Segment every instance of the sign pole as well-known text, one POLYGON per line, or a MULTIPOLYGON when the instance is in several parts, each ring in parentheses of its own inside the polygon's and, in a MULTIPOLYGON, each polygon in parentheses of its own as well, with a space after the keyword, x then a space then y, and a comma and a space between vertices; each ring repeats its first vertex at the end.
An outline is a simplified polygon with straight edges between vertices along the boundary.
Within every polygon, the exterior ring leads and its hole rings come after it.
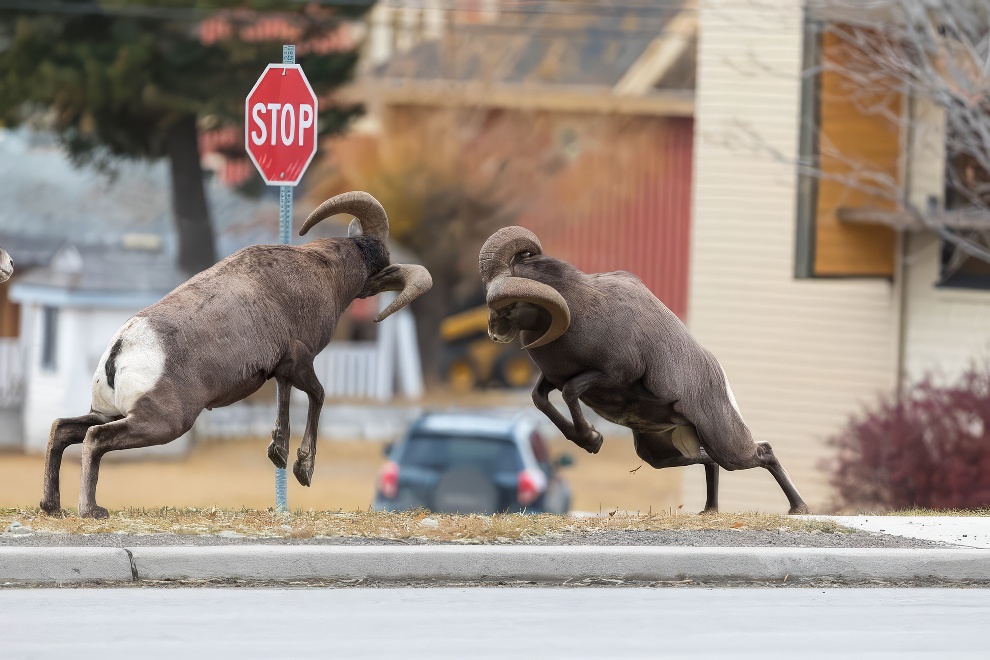
MULTIPOLYGON (((287 245, 291 243, 293 200, 293 187, 284 185, 280 187, 279 216, 279 243, 287 245)), ((287 468, 275 468, 275 486, 276 512, 287 512, 287 468)), ((295 45, 282 45, 282 64, 295 64, 295 45)))

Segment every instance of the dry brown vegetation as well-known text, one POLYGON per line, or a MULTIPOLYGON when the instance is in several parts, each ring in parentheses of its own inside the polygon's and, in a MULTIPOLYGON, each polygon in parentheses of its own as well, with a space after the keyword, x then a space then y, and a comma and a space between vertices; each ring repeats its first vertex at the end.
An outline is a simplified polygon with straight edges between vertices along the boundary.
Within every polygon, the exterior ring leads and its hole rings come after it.
POLYGON ((258 538, 357 537, 387 539, 422 539, 435 541, 477 543, 508 542, 567 533, 595 532, 613 530, 771 530, 837 532, 844 530, 830 520, 814 520, 759 513, 740 513, 708 515, 684 514, 674 511, 640 514, 609 512, 593 517, 549 515, 498 514, 490 516, 437 514, 421 510, 395 513, 364 511, 299 511, 283 514, 270 510, 197 508, 178 509, 166 507, 157 509, 127 509, 112 512, 110 518, 103 520, 82 519, 70 512, 62 518, 48 516, 35 509, 0 509, 0 526, 5 529, 14 519, 35 531, 72 533, 187 534, 216 534, 226 531, 258 538))
MULTIPOLYGON (((196 445, 188 455, 176 460, 126 460, 127 451, 108 455, 101 467, 99 500, 110 509, 172 507, 206 509, 213 507, 235 510, 244 507, 263 510, 274 503, 273 468, 265 452, 269 437, 250 440, 213 441, 196 445)), ((703 506, 704 478, 699 465, 690 477, 692 499, 685 499, 681 492, 682 470, 647 470, 636 455, 629 439, 608 438, 599 454, 589 455, 563 440, 549 442, 552 455, 569 453, 575 464, 562 472, 573 490, 573 509, 596 512, 603 510, 655 511, 684 504, 686 510, 697 511, 703 506)), ((290 474, 288 501, 291 509, 365 511, 372 502, 377 472, 385 460, 380 442, 335 440, 320 443, 312 488, 302 488, 290 474)), ((0 507, 23 508, 34 506, 40 501, 44 456, 38 455, 0 454, 0 507)), ((75 506, 79 480, 79 459, 76 453, 65 457, 62 469, 62 506, 75 506)))

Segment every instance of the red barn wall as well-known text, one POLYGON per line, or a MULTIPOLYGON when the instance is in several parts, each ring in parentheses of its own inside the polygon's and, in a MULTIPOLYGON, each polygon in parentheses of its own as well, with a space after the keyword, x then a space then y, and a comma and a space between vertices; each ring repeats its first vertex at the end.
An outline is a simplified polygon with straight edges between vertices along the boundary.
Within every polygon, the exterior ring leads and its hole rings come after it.
POLYGON ((687 307, 693 120, 689 118, 623 118, 610 120, 615 124, 590 140, 587 148, 582 148, 572 164, 563 171, 520 219, 519 223, 533 230, 540 237, 545 253, 569 261, 585 272, 629 271, 640 277, 653 293, 681 318, 685 319, 687 307))

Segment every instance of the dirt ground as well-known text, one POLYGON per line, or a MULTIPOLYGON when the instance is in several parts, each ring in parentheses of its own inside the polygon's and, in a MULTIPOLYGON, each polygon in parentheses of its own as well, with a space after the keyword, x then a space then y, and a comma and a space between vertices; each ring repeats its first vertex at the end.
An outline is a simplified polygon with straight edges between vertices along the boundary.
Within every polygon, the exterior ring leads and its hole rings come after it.
MULTIPOLYGON (((209 507, 262 509, 274 505, 274 470, 265 453, 268 437, 246 440, 200 443, 183 459, 146 461, 105 460, 101 466, 98 496, 101 505, 114 509, 129 507, 209 507)), ((683 469, 658 471, 642 465, 628 439, 607 439, 600 453, 592 456, 564 441, 551 443, 551 454, 570 453, 575 464, 562 472, 573 490, 573 510, 597 512, 601 510, 648 511, 676 510, 679 505, 683 469)), ((382 444, 366 441, 332 441, 320 443, 313 484, 309 489, 298 485, 290 471, 288 501, 291 509, 344 510, 366 510, 371 504, 376 476, 384 460, 382 444)), ((37 506, 42 495, 43 456, 0 452, 0 508, 37 506)), ((79 479, 78 456, 65 456, 62 471, 62 503, 64 508, 76 508, 79 479)))

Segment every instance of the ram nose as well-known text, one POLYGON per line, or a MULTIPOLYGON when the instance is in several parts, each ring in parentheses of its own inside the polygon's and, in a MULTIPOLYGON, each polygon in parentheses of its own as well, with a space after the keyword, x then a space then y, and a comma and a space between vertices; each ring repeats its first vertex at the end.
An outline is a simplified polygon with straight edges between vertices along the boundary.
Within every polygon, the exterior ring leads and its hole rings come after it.
POLYGON ((499 313, 493 310, 489 310, 488 330, 488 334, 491 340, 500 343, 509 343, 513 341, 518 331, 514 323, 503 313, 499 313))

